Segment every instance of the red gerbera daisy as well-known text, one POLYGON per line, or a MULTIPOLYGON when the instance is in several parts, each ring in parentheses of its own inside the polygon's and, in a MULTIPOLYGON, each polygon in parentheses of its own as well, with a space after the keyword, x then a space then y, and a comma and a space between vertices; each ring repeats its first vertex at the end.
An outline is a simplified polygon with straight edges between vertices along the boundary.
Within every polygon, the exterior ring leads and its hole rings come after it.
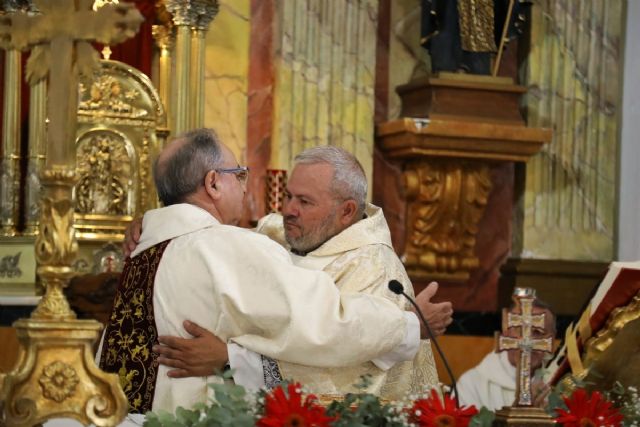
POLYGON ((257 421, 257 427, 328 427, 333 420, 333 418, 326 416, 325 408, 316 403, 317 399, 315 395, 310 394, 302 401, 301 385, 298 383, 288 384, 287 395, 281 385, 265 396, 265 415, 257 421))
POLYGON ((570 398, 563 398, 568 410, 556 409, 558 415, 556 422, 567 427, 601 427, 620 426, 623 419, 617 408, 613 407, 612 403, 606 400, 599 392, 595 391, 589 396, 585 390, 580 388, 574 391, 570 398))
POLYGON ((436 391, 432 388, 430 397, 424 399, 420 399, 415 401, 413 406, 410 410, 410 421, 416 424, 420 427, 467 427, 472 417, 478 413, 477 409, 473 406, 467 407, 457 407, 455 399, 446 394, 442 397, 445 399, 441 401, 436 391))

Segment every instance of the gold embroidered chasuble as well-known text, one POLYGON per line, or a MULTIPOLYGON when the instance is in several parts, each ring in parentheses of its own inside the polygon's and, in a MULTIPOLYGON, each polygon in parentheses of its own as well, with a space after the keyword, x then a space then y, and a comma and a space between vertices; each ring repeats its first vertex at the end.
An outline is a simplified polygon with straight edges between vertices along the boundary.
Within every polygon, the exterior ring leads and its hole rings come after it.
MULTIPOLYGON (((403 309, 409 309, 408 303, 402 296, 394 294, 388 290, 388 282, 393 279, 400 281, 409 295, 413 296, 413 288, 403 265, 393 250, 389 230, 381 208, 368 204, 366 212, 367 217, 330 239, 317 249, 305 256, 292 255, 293 263, 301 267, 325 271, 334 279, 342 294, 364 293, 384 297, 403 309)), ((423 339, 418 352, 412 361, 398 363, 386 372, 370 362, 355 366, 340 368, 321 368, 279 361, 278 362, 282 378, 298 380, 315 393, 328 395, 359 391, 353 385, 361 382, 359 377, 369 374, 372 381, 367 391, 388 399, 400 399, 408 393, 419 392, 438 385, 438 378, 430 342, 423 339)), ((272 214, 261 220, 256 231, 267 235, 277 242, 286 246, 281 215, 272 214)))
POLYGON ((120 384, 127 397, 130 413, 145 413, 151 410, 157 377, 157 354, 153 353, 152 348, 158 337, 153 304, 154 279, 163 254, 170 240, 166 240, 144 251, 137 257, 126 260, 115 297, 111 315, 106 329, 100 357, 100 368, 106 372, 118 373, 120 384))

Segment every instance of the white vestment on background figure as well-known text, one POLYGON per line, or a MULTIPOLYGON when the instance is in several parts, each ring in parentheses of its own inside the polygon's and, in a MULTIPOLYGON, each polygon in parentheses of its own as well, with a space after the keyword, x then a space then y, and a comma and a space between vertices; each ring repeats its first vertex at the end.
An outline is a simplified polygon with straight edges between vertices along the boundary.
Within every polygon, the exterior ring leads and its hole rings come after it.
MULTIPOLYGON (((326 367, 357 365, 392 350, 401 343, 415 343, 412 351, 417 352, 419 337, 409 335, 409 329, 416 331, 417 321, 415 315, 401 311, 388 300, 357 295, 340 295, 328 274, 294 266, 287 251, 267 237, 246 229, 221 224, 205 210, 189 204, 179 204, 147 212, 144 217, 142 237, 132 257, 166 240, 172 239, 164 253, 155 276, 153 306, 158 335, 190 337, 183 328, 183 321, 188 319, 211 331, 223 340, 232 340, 246 348, 273 358, 326 367), (407 324, 413 322, 415 327, 408 328, 407 324)), ((217 377, 168 378, 166 366, 159 365, 152 409, 173 412, 179 406, 190 407, 197 402, 204 402, 209 394, 207 384, 221 379, 217 377)))
POLYGON ((484 406, 493 411, 501 408, 505 406, 511 406, 515 399, 516 377, 516 368, 509 362, 507 352, 501 352, 499 353, 491 352, 475 367, 463 374, 459 379, 457 383, 457 387, 459 395, 459 400, 461 405, 474 405, 479 409, 484 406))
MULTIPOLYGON (((366 217, 341 232, 305 256, 292 255, 293 262, 300 267, 324 271, 331 275, 342 295, 370 294, 386 298, 404 310, 409 308, 409 304, 403 296, 392 293, 388 288, 389 281, 395 279, 402 283, 407 294, 413 296, 413 287, 401 262, 393 250, 389 229, 381 209, 369 203, 366 210, 366 217)), ((409 392, 419 392, 438 385, 438 377, 429 340, 423 340, 419 351, 412 360, 396 363, 398 359, 379 358, 356 366, 333 368, 326 368, 277 361, 282 378, 297 380, 314 393, 324 395, 333 395, 359 391, 354 387, 363 375, 371 375, 371 383, 367 391, 389 399, 401 399, 409 392)), ((235 356, 242 350, 230 346, 229 351, 232 368, 237 371, 234 377, 237 383, 253 388, 266 386, 258 355, 243 354, 239 362, 235 356)), ((263 233, 285 246, 282 216, 274 214, 261 219, 256 231, 263 233)))

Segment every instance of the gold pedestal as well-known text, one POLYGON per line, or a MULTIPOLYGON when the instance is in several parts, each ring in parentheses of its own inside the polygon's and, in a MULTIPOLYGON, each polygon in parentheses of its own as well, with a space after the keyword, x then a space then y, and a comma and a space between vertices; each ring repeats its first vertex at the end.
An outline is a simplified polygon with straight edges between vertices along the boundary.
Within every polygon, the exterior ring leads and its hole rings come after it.
POLYGON ((555 424, 555 420, 542 409, 535 407, 504 407, 496 412, 496 417, 493 423, 493 427, 500 427, 504 426, 517 427, 542 426, 549 426, 555 424))
POLYGON ((104 373, 95 366, 93 347, 103 326, 99 322, 91 320, 43 320, 30 318, 18 320, 14 324, 21 347, 15 368, 4 377, 3 396, 0 396, 0 401, 4 400, 4 421, 7 427, 36 425, 52 417, 73 418, 86 425, 92 423, 98 426, 115 426, 123 419, 127 411, 126 397, 118 385, 117 375, 104 373))

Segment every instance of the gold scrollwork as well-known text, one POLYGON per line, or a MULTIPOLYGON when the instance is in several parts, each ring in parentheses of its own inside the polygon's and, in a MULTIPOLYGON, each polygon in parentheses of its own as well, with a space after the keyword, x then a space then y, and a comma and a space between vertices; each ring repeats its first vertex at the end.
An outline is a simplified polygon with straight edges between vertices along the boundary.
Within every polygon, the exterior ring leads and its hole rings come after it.
POLYGON ((74 235, 75 231, 73 227, 74 213, 73 204, 70 193, 68 199, 55 200, 50 197, 43 197, 41 205, 42 214, 39 226, 39 233, 36 239, 36 246, 35 251, 38 261, 41 265, 56 266, 67 266, 72 263, 78 250, 77 242, 74 235))
POLYGON ((59 403, 72 396, 79 381, 78 375, 73 367, 61 361, 56 361, 44 367, 43 372, 38 381, 42 388, 43 396, 48 399, 53 400, 59 403))
POLYGON ((610 347, 616 337, 625 326, 631 322, 640 319, 640 294, 634 297, 630 303, 626 306, 618 308, 612 311, 607 321, 606 326, 593 337, 586 341, 585 346, 585 358, 584 362, 586 366, 595 360, 610 347))
POLYGON ((479 262, 474 252, 478 224, 483 214, 492 185, 488 165, 453 159, 435 159, 411 163, 405 173, 405 188, 408 201, 407 236, 404 254, 404 261, 409 273, 415 277, 431 277, 443 280, 462 281, 468 279, 470 270, 478 267, 479 262))

